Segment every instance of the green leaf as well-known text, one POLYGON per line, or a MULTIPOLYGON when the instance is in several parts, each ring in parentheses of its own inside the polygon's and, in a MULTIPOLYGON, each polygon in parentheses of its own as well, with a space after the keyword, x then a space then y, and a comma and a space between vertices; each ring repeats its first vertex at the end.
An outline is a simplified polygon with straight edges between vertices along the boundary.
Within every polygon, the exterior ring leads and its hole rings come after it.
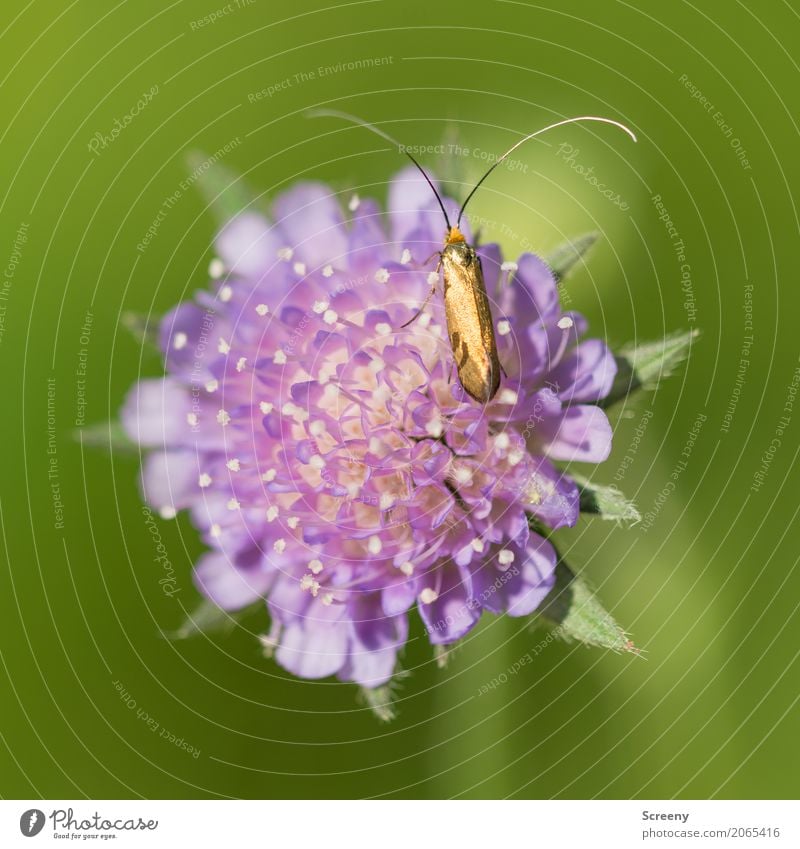
POLYGON ((607 648, 619 652, 639 653, 625 632, 604 608, 599 600, 581 578, 575 575, 563 560, 559 559, 556 570, 556 583, 540 609, 537 619, 551 629, 555 635, 568 642, 578 641, 584 644, 607 648))
POLYGON ((399 694, 402 680, 408 677, 409 673, 398 665, 391 679, 385 684, 376 688, 359 687, 359 701, 367 706, 380 722, 389 722, 395 719, 397 712, 396 704, 399 694))
POLYGON ((616 358, 618 369, 612 388, 608 396, 600 402, 600 406, 607 408, 637 390, 654 388, 660 380, 669 377, 681 363, 689 358, 693 343, 701 333, 696 328, 688 331, 679 331, 669 334, 662 340, 646 342, 622 348, 616 358))
POLYGON ((379 721, 386 723, 390 722, 395 719, 396 715, 395 700, 391 685, 388 684, 377 688, 369 688, 363 687, 359 688, 360 696, 362 701, 372 712, 379 721))
POLYGON ((137 343, 142 347, 160 352, 159 341, 159 320, 150 316, 132 311, 126 311, 122 313, 120 322, 125 329, 129 331, 137 343))
POLYGON ((627 500, 617 487, 613 485, 608 486, 596 483, 571 470, 569 475, 578 484, 580 496, 580 508, 581 512, 598 515, 603 519, 619 522, 636 523, 641 521, 641 516, 633 502, 627 500))
POLYGON ((73 438, 85 447, 106 449, 115 453, 128 454, 138 454, 140 449, 139 445, 130 440, 119 422, 115 421, 96 423, 73 429, 73 438))
POLYGON ((174 640, 191 638, 202 634, 225 633, 232 631, 244 618, 258 608, 263 609, 264 605, 260 600, 238 611, 226 611, 208 599, 203 599, 195 610, 188 614, 185 620, 177 630, 166 635, 174 640))
POLYGON ((457 651, 460 646, 459 642, 448 645, 434 645, 434 657, 436 664, 439 669, 445 669, 449 665, 450 661, 457 651))
POLYGON ((188 166, 191 170, 187 181, 195 184, 211 210, 219 226, 222 226, 244 210, 258 206, 257 197, 248 187, 242 177, 235 171, 217 161, 222 154, 220 150, 211 156, 202 151, 194 150, 187 155, 188 166))
POLYGON ((589 232, 579 236, 560 245, 544 259, 553 272, 557 282, 561 281, 585 255, 598 239, 600 233, 594 232, 589 232))

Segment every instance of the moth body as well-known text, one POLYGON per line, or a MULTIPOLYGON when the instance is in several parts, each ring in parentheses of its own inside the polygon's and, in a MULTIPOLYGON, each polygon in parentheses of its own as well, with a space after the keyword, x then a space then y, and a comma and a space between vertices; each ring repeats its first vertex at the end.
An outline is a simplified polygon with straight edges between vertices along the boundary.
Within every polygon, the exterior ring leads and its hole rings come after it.
POLYGON ((474 248, 467 243, 457 227, 451 227, 439 259, 442 267, 445 311, 449 337, 460 381, 467 394, 480 403, 486 403, 492 399, 499 388, 501 371, 490 306, 483 277, 481 262, 474 248))

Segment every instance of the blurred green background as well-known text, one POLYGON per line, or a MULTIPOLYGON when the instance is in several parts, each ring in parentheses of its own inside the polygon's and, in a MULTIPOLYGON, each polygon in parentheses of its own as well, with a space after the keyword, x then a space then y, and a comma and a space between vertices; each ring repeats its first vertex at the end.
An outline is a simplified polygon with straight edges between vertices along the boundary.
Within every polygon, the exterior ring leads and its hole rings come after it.
MULTIPOLYGON (((3 376, 0 613, 2 628, 0 791, 5 797, 364 797, 796 797, 800 748, 796 531, 800 408, 785 407, 798 362, 800 290, 792 281, 798 257, 797 144, 800 20, 791 3, 633 4, 579 0, 442 4, 372 0, 342 4, 136 0, 35 1, 2 11, 2 52, 0 356, 3 376), (182 191, 144 253, 136 249, 162 205, 186 177, 189 150, 214 151, 238 139, 223 160, 267 198, 301 177, 384 197, 386 180, 403 163, 370 134, 328 120, 309 123, 301 112, 319 104, 359 113, 413 144, 434 144, 446 137, 485 151, 501 151, 526 132, 567 115, 598 113, 628 122, 640 136, 636 146, 612 128, 567 127, 518 151, 522 171, 499 169, 470 209, 511 255, 526 246, 546 252, 567 237, 597 228, 603 239, 566 285, 567 297, 614 346, 696 326, 703 334, 685 368, 614 415, 615 452, 596 477, 619 486, 655 519, 627 529, 594 519, 559 537, 566 555, 645 652, 640 658, 563 644, 549 645, 504 685, 481 696, 479 691, 542 640, 517 620, 485 618, 444 671, 437 669, 415 619, 396 722, 383 726, 359 703, 352 685, 294 680, 261 655, 251 631, 266 624, 257 618, 228 634, 177 642, 165 638, 197 600, 189 570, 200 548, 188 521, 158 522, 182 591, 172 600, 162 593, 137 488, 138 458, 82 448, 74 439, 79 381, 85 379, 86 423, 108 421, 138 374, 159 375, 161 364, 119 325, 122 311, 160 314, 205 283, 215 221, 196 190, 182 191), (700 416, 705 416, 685 467, 664 505, 655 506, 700 416), (92 153, 90 141, 105 135, 155 86, 153 99, 117 136, 92 153), (609 200, 580 171, 588 168, 620 198, 609 200), (150 730, 147 716, 178 739, 173 743, 150 730), (659 220, 658 194, 679 236, 659 220), (742 345, 752 333, 747 366, 740 366, 742 345), (789 419, 773 452, 770 447, 783 416, 789 419), (54 513, 55 483, 64 515, 54 513)), ((485 163, 471 156, 424 158, 434 172, 471 182, 485 163)))

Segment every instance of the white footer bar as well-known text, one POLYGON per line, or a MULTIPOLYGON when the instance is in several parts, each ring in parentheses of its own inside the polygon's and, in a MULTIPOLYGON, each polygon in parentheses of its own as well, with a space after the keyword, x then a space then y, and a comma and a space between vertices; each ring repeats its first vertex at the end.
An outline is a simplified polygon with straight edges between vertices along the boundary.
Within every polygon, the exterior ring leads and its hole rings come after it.
POLYGON ((491 849, 550 847, 597 849, 641 846, 800 847, 800 805, 793 801, 320 801, 155 801, 0 800, 0 847, 87 843, 137 847, 219 847, 225 849, 254 846, 283 847, 406 849, 410 847, 487 847, 491 849))

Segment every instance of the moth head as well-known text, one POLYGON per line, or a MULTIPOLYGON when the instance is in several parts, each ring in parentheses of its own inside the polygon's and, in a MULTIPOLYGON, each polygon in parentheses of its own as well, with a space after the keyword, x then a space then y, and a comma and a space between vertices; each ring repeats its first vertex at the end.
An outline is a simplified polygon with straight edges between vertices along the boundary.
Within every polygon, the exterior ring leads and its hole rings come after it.
POLYGON ((445 242, 446 245, 450 245, 454 244, 463 243, 466 241, 465 237, 457 226, 451 226, 448 231, 445 242))

